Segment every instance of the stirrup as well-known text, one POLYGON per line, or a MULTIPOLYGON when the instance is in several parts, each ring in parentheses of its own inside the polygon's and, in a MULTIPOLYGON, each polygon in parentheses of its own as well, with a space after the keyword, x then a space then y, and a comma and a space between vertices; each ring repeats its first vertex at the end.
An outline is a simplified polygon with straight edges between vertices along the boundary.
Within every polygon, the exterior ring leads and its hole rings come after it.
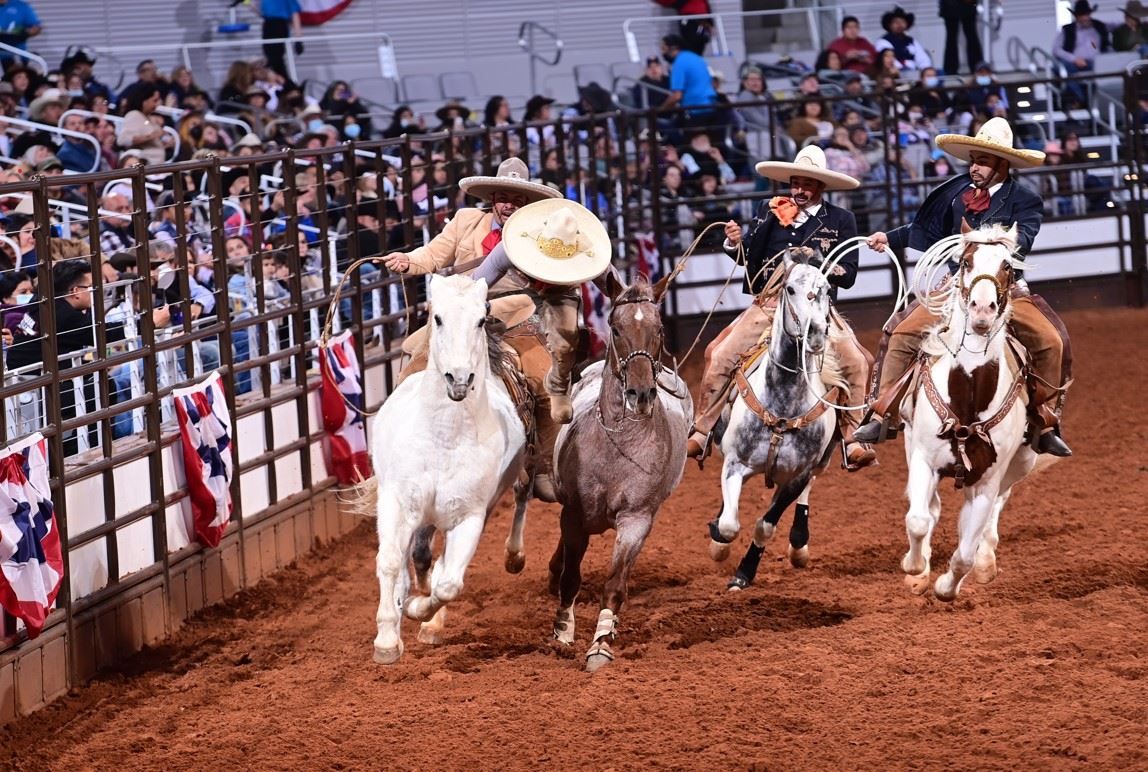
POLYGON ((690 436, 687 441, 687 457, 695 459, 700 469, 704 469, 704 462, 710 454, 712 450, 713 435, 712 431, 705 434, 700 442, 692 435, 697 434, 701 434, 701 432, 696 430, 691 430, 690 436))

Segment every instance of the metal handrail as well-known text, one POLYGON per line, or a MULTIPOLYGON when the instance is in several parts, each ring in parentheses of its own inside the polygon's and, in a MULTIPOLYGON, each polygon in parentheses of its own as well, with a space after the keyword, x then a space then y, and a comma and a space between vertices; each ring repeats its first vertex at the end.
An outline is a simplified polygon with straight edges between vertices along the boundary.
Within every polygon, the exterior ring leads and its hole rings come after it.
POLYGON ((1038 69, 1043 69, 1046 74, 1050 76, 1056 76, 1065 77, 1067 72, 1062 63, 1058 60, 1049 52, 1037 46, 1033 46, 1029 49, 1032 65, 1038 69), (1043 68, 1038 60, 1042 58, 1045 62, 1043 68))
POLYGON ((36 54, 18 48, 9 44, 0 43, 0 51, 5 51, 15 56, 26 59, 31 63, 36 64, 40 70, 41 74, 47 74, 49 70, 48 64, 44 58, 36 54))
MULTIPOLYGON (((76 108, 67 110, 61 114, 58 126, 62 127, 65 118, 70 115, 79 115, 85 117, 94 117, 99 119, 106 120, 116 126, 118 135, 118 129, 124 122, 125 117, 76 108)), ((164 125, 163 131, 174 139, 170 149, 170 153, 166 160, 170 161, 178 156, 181 146, 181 139, 179 133, 171 127, 164 125)), ((57 130, 63 133, 67 131, 61 128, 57 130)), ((99 152, 99 146, 97 142, 97 152, 99 152)))
MULTIPOLYGON (((91 144, 96 149, 96 155, 94 165, 86 171, 93 172, 98 169, 102 157, 100 144, 92 135, 81 132, 74 132, 60 127, 19 118, 5 117, 4 122, 7 126, 6 131, 12 128, 19 128, 23 130, 47 132, 55 136, 79 138, 91 144)), ((24 133, 20 131, 15 133, 24 133)))
POLYGON ((823 50, 821 30, 817 22, 818 14, 832 11, 840 18, 843 12, 841 7, 836 5, 824 5, 818 7, 788 8, 765 10, 667 16, 631 17, 624 20, 622 26, 630 61, 634 63, 641 63, 642 57, 636 35, 632 29, 634 24, 662 24, 671 19, 675 21, 708 19, 713 21, 715 30, 713 56, 735 56, 734 52, 730 46, 725 32, 724 19, 733 19, 760 18, 789 15, 804 15, 807 19, 812 49, 823 50))
MULTIPOLYGON (((242 130, 244 134, 253 132, 252 127, 241 119, 220 115, 212 111, 208 111, 203 114, 204 122, 226 126, 234 126, 242 130)), ((190 111, 186 109, 167 106, 159 106, 156 111, 171 117, 177 122, 190 111)), ((219 104, 238 104, 237 103, 222 102, 219 104)))
POLYGON ((565 43, 552 30, 534 21, 524 21, 520 26, 518 34, 518 45, 528 54, 530 65, 530 71, 531 93, 537 93, 536 74, 536 62, 540 61, 549 66, 556 66, 561 59, 565 43), (552 61, 542 56, 538 53, 534 43, 534 34, 536 30, 546 35, 554 42, 555 50, 552 61))
POLYGON ((1014 35, 1007 40, 1006 49, 1006 53, 1010 66, 1015 70, 1029 69, 1031 71, 1035 71, 1035 65, 1031 49, 1020 37, 1014 35))

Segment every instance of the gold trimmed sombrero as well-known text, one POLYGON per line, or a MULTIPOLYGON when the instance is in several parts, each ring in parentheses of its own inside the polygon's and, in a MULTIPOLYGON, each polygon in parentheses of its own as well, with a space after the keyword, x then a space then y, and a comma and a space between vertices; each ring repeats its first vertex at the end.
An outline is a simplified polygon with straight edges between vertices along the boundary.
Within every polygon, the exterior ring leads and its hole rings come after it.
POLYGON ((530 180, 529 171, 525 163, 520 159, 514 157, 504 160, 499 166, 495 176, 472 176, 461 179, 458 184, 460 189, 466 194, 488 202, 496 191, 512 192, 524 194, 530 202, 560 197, 560 192, 544 184, 530 180))
POLYGON ((1045 161, 1045 153, 1034 150, 1013 148, 1013 131, 1007 120, 1001 117, 994 117, 986 122, 974 137, 958 134, 940 134, 935 139, 936 145, 947 153, 961 160, 969 161, 971 153, 978 152, 1004 159, 1012 166, 1022 168, 1040 166, 1045 161))
POLYGON ((564 199, 549 199, 530 204, 517 210, 503 226, 502 243, 512 264, 521 272, 534 279, 550 284, 573 286, 595 278, 606 270, 611 261, 612 245, 606 227, 590 210, 578 203, 564 199))
POLYGON ((858 188, 860 183, 857 179, 828 169, 824 151, 816 145, 809 145, 799 151, 793 162, 764 161, 756 164, 755 169, 758 174, 772 180, 788 184, 793 176, 808 177, 823 182, 828 190, 848 190, 858 188))

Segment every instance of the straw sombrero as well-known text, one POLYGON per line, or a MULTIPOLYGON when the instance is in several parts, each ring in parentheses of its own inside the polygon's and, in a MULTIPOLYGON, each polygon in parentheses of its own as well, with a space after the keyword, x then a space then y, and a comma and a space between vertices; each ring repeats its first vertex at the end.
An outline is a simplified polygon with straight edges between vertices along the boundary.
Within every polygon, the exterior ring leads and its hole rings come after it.
POLYGON ((980 152, 1007 160, 1012 167, 1022 168, 1035 167, 1044 163, 1045 153, 1033 150, 1013 148, 1013 132, 1007 120, 1001 117, 994 117, 985 123, 974 137, 958 134, 940 134, 935 139, 936 146, 960 160, 969 161, 971 152, 980 152))
POLYGON ((513 157, 505 160, 499 165, 495 176, 471 176, 459 180, 459 188, 466 194, 487 201, 498 191, 522 193, 532 202, 561 196, 560 192, 541 183, 530 181, 528 168, 522 160, 513 157))
POLYGON ((565 199, 552 199, 535 202, 519 209, 509 218, 503 228, 503 244, 511 263, 521 272, 534 279, 550 284, 573 286, 595 278, 606 270, 611 261, 612 247, 606 228, 596 216, 582 205, 565 199))
POLYGON ((816 145, 809 145, 799 151, 793 162, 764 161, 756 164, 755 169, 759 175, 778 182, 788 183, 793 176, 809 177, 823 182, 828 190, 846 190, 858 188, 860 183, 857 179, 828 169, 824 151, 816 145))

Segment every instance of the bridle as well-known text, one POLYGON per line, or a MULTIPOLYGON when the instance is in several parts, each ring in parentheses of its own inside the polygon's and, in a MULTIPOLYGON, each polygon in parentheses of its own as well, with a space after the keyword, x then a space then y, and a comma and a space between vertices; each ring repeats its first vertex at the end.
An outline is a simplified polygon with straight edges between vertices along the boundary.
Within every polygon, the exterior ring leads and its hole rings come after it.
MULTIPOLYGON (((967 252, 962 257, 957 272, 956 286, 958 298, 965 312, 966 317, 960 341, 956 351, 949 350, 950 354, 955 357, 960 349, 965 348, 973 353, 986 354, 993 339, 1007 325, 1002 321, 1010 296, 1010 288, 1013 284, 1014 268, 1007 263, 1002 264, 1004 275, 983 273, 975 275, 967 285, 965 281, 965 266, 971 258, 971 253, 967 252), (968 334, 968 307, 972 292, 978 283, 983 281, 992 283, 997 305, 996 316, 992 327, 987 335, 984 350, 977 352, 965 347, 965 339, 968 334)), ((948 351, 948 344, 944 344, 948 351)))
MULTIPOLYGON (((645 349, 633 349, 623 356, 618 349, 615 321, 615 315, 623 305, 647 304, 651 306, 654 314, 658 313, 657 304, 652 297, 643 295, 632 298, 617 300, 613 304, 607 320, 610 331, 610 335, 607 344, 607 365, 618 382, 623 409, 621 420, 642 421, 651 417, 627 416, 625 396, 628 384, 628 370, 631 363, 639 359, 644 359, 649 362, 656 387, 679 398, 685 397, 676 393, 662 384, 659 378, 662 372, 669 370, 660 360, 664 349, 664 327, 659 325, 656 351, 652 353, 645 349)), ((619 431, 606 426, 599 401, 596 411, 597 421, 607 431, 619 431)))
MULTIPOLYGON (((804 326, 789 300, 788 283, 792 270, 800 263, 794 263, 784 273, 781 280, 781 289, 779 293, 778 312, 783 315, 782 324, 784 333, 794 339, 800 351, 804 354, 806 350, 805 340, 812 320, 807 320, 804 326), (792 321, 793 325, 797 328, 796 332, 790 331, 788 321, 792 321)), ((784 371, 796 374, 802 373, 806 376, 820 374, 824 359, 824 350, 817 358, 816 365, 813 370, 800 370, 786 366, 774 359, 771 351, 768 355, 771 362, 784 371)), ((816 291, 807 291, 806 298, 811 302, 816 299, 823 288, 816 291)), ((802 362, 804 367, 805 358, 803 357, 802 362)))

